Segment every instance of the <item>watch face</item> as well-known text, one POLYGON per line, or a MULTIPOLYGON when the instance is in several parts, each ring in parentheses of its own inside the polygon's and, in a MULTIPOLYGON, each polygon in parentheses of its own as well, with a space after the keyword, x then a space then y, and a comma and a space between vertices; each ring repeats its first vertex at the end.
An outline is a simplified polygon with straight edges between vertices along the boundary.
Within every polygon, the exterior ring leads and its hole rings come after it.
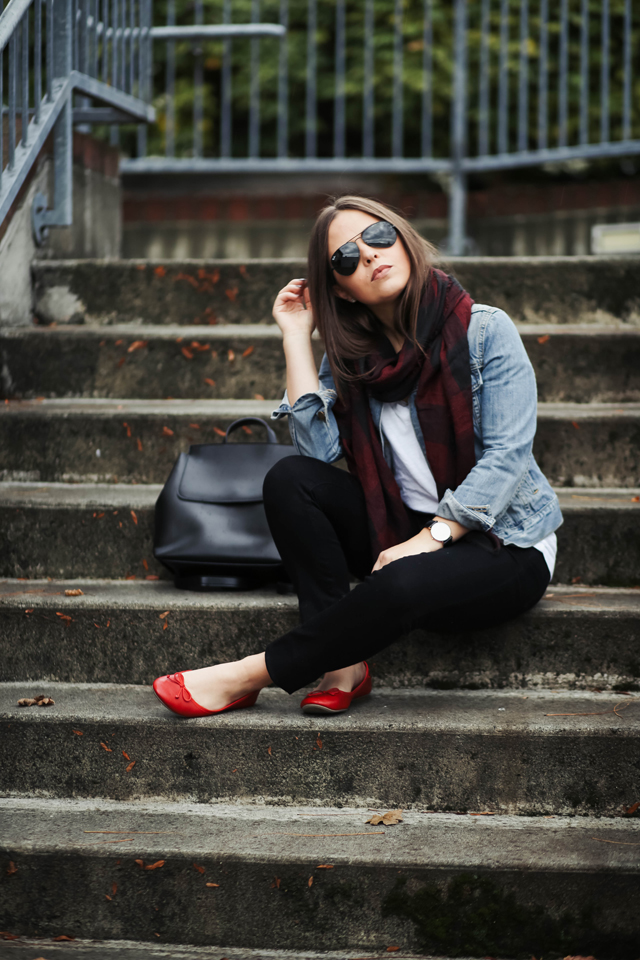
POLYGON ((447 540, 451 537, 451 531, 448 525, 440 521, 438 521, 430 527, 430 531, 433 538, 439 542, 443 542, 447 540))

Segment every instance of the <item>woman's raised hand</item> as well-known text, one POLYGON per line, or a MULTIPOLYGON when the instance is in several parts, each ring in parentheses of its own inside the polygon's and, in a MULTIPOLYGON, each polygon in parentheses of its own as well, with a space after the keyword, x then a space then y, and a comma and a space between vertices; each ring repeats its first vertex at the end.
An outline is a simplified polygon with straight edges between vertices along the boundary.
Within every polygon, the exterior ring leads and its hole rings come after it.
POLYGON ((272 314, 284 337, 302 335, 310 337, 315 327, 315 323, 311 307, 306 279, 294 279, 279 291, 274 304, 272 314))

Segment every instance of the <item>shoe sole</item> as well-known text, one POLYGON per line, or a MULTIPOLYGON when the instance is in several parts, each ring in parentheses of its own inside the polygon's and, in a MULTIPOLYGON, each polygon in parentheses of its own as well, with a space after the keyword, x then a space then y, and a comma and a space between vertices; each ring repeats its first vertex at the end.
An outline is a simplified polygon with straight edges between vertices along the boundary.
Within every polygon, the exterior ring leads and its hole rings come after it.
POLYGON ((332 715, 347 712, 349 708, 341 709, 332 709, 320 704, 307 704, 301 708, 303 713, 315 715, 324 714, 330 714, 332 715))

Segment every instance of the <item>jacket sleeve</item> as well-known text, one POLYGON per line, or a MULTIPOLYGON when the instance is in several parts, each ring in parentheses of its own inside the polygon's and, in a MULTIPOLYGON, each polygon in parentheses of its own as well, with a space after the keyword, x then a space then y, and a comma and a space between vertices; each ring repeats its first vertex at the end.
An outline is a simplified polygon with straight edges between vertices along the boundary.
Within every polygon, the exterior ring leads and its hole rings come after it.
POLYGON ((504 311, 495 309, 488 316, 481 336, 480 420, 482 453, 463 482, 454 490, 447 489, 438 506, 437 515, 457 522, 471 529, 490 530, 517 495, 518 488, 528 471, 537 421, 537 397, 534 371, 516 327, 504 311))
POLYGON ((329 463, 340 459, 343 455, 337 423, 332 409, 337 397, 329 363, 325 353, 320 367, 319 376, 319 391, 305 394, 298 398, 293 405, 289 404, 286 389, 281 404, 271 415, 271 419, 277 420, 288 415, 290 433, 294 446, 299 454, 317 458, 329 463))

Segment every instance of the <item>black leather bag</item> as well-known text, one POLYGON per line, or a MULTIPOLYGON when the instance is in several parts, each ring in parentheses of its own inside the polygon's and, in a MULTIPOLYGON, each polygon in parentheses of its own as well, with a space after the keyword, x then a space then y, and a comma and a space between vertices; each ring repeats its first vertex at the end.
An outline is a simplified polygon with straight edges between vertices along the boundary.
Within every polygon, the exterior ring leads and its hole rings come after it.
POLYGON ((292 446, 278 443, 275 433, 265 421, 256 417, 244 417, 228 426, 223 443, 191 445, 188 453, 180 455, 156 503, 155 520, 154 555, 174 575, 176 587, 185 589, 202 590, 222 588, 247 589, 268 581, 286 580, 280 557, 270 532, 263 505, 262 488, 264 479, 270 468, 282 458, 296 455, 292 446), (259 424, 267 429, 268 441, 261 443, 227 443, 232 431, 248 423, 259 424))

